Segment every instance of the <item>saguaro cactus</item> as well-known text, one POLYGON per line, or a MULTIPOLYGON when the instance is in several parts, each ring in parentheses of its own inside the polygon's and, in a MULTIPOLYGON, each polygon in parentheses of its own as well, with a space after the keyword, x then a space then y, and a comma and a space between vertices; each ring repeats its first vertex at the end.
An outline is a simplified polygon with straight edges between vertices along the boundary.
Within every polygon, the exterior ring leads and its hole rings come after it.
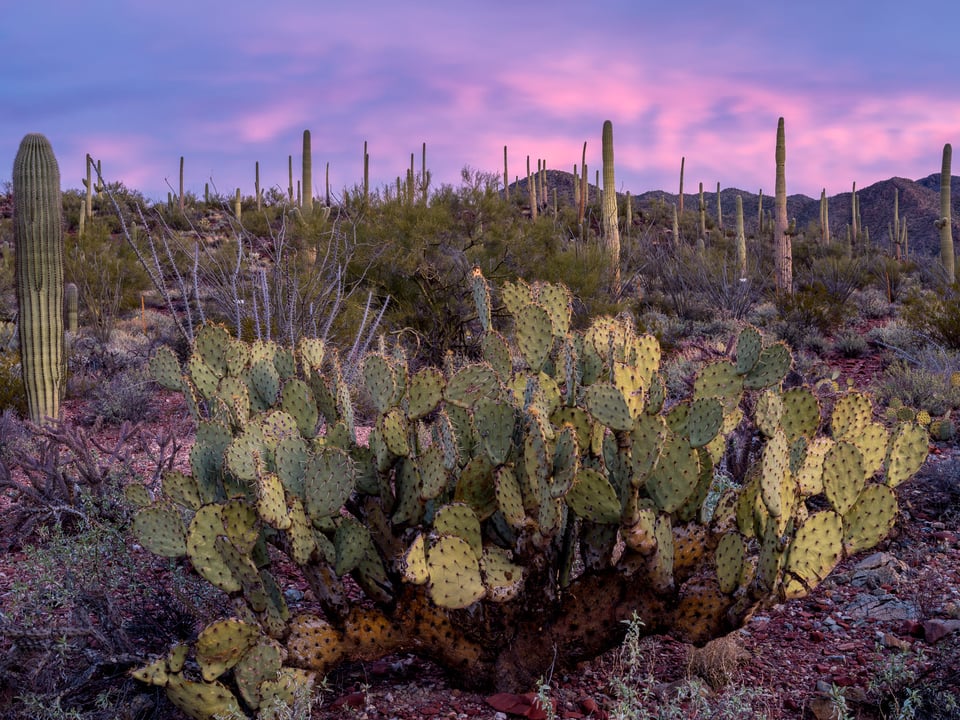
POLYGON ((59 168, 49 141, 42 134, 28 134, 23 138, 14 162, 13 175, 14 207, 13 211, 19 320, 18 324, 22 371, 30 419, 38 424, 58 417, 64 360, 63 313, 63 235, 59 168))
POLYGON ((744 226, 742 197, 738 194, 736 198, 736 236, 737 262, 739 277, 741 280, 745 280, 747 271, 746 266, 746 244, 744 226))
POLYGON ((509 185, 508 162, 508 146, 504 144, 504 196, 505 200, 509 200, 509 185))
POLYGON ((774 239, 774 256, 776 283, 776 288, 779 293, 792 293, 792 241, 787 229, 786 187, 785 176, 785 139, 784 120, 781 116, 778 120, 776 148, 775 222, 774 239))
POLYGON ((936 222, 936 226, 940 230, 941 252, 941 262, 947 281, 952 285, 955 281, 955 258, 952 234, 951 201, 950 193, 952 148, 950 143, 944 145, 943 152, 940 195, 941 205, 940 217, 936 222))
POLYGON ((76 333, 79 325, 78 290, 77 284, 72 283, 68 283, 64 285, 65 303, 65 329, 69 332, 76 333))
POLYGON ((603 245, 607 254, 611 275, 611 291, 614 296, 618 295, 620 290, 620 238, 618 222, 618 213, 614 166, 613 133, 612 122, 608 120, 603 123, 602 134, 603 203, 603 245))
POLYGON ((683 188, 684 182, 684 174, 685 156, 682 156, 681 161, 680 175, 679 188, 679 214, 683 214, 684 204, 683 188))
POLYGON ((312 182, 312 162, 311 139, 310 130, 304 130, 303 135, 302 162, 302 210, 308 214, 312 210, 313 195, 312 182))

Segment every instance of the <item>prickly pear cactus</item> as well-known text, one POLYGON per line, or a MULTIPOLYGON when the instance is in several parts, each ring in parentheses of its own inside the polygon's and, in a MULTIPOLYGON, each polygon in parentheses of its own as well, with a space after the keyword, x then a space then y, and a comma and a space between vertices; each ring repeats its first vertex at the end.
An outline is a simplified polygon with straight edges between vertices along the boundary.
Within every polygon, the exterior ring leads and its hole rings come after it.
POLYGON ((889 429, 875 422, 869 397, 853 392, 839 397, 829 418, 812 388, 782 388, 792 362, 789 349, 748 327, 738 335, 733 355, 702 367, 688 399, 667 399, 660 373, 660 345, 625 319, 598 318, 583 333, 570 331, 571 303, 567 289, 543 283, 505 283, 498 294, 476 270, 471 278, 485 357, 464 365, 411 371, 401 354, 383 348, 362 362, 362 387, 349 387, 334 351, 307 340, 293 351, 267 343, 243 344, 215 325, 204 327, 184 368, 164 349, 150 363, 157 380, 186 394, 199 422, 189 474, 168 472, 160 496, 140 510, 132 526, 144 546, 166 557, 186 557, 197 572, 229 596, 233 615, 206 628, 190 651, 179 646, 135 676, 166 688, 171 699, 193 717, 276 706, 296 683, 308 685, 340 663, 405 651, 428 655, 468 684, 528 689, 555 660, 568 665, 606 650, 622 639, 622 621, 635 612, 651 633, 666 630, 692 641, 703 642, 737 627, 760 604, 806 595, 847 555, 869 548, 887 536, 898 514, 894 488, 915 473, 927 456, 927 430, 910 421, 889 429), (726 484, 716 503, 715 476, 733 433, 751 433, 763 448, 743 477, 726 484), (317 604, 307 613, 292 613, 269 564, 279 551, 298 567, 317 604), (356 444, 353 399, 361 395, 371 409, 369 444, 356 444), (502 303, 512 316, 512 336, 495 329, 489 308, 502 303), (366 595, 361 605, 345 591, 347 578, 366 595), (193 652, 197 663, 183 664, 183 654, 193 652))

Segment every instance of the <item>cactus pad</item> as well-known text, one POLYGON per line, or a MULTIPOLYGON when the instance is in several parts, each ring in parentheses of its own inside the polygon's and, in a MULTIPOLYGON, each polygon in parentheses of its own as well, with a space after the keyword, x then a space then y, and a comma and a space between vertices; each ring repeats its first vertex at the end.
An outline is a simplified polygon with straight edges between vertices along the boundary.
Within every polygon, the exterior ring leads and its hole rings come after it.
POLYGON ((898 508, 896 496, 889 486, 877 484, 870 484, 863 490, 854 506, 843 516, 843 539, 845 553, 851 555, 874 546, 890 532, 895 522, 898 508))
POLYGON ((895 487, 915 474, 926 458, 929 450, 926 431, 920 426, 913 423, 906 423, 899 426, 892 436, 887 456, 887 484, 891 487, 895 487))
POLYGON ((662 511, 668 513, 678 510, 695 489, 700 475, 699 455, 683 437, 674 435, 666 441, 657 463, 646 483, 646 490, 662 511))
POLYGON ((843 527, 840 515, 830 511, 823 511, 811 515, 798 530, 789 548, 784 566, 784 580, 781 593, 785 600, 803 596, 822 581, 839 562, 842 552, 843 527))
POLYGON ((440 537, 428 551, 427 560, 430 596, 434 603, 444 609, 460 609, 468 607, 483 597, 486 591, 483 582, 477 557, 469 542, 457 536, 448 535, 440 537))
POLYGON ((583 468, 577 473, 575 483, 566 494, 564 498, 568 506, 579 516, 595 523, 617 523, 620 518, 621 504, 613 487, 607 479, 599 472, 591 468, 583 468))
POLYGON ((743 540, 739 533, 731 532, 722 536, 715 552, 715 559, 718 581, 721 592, 728 594, 733 593, 739 585, 745 559, 745 550, 743 540))
POLYGON ((626 400, 620 390, 613 385, 604 383, 596 383, 587 388, 584 399, 587 408, 592 416, 600 423, 616 431, 630 431, 633 427, 633 418, 626 400))
POLYGON ((187 536, 183 521, 177 508, 170 504, 156 504, 141 510, 135 515, 132 521, 132 529, 134 533, 145 547, 152 552, 163 557, 180 557, 188 553, 186 544, 187 536))
POLYGON ((204 681, 211 682, 238 663, 242 657, 258 640, 260 632, 258 627, 235 619, 228 619, 209 624, 199 635, 195 644, 196 656, 204 681))
POLYGON ((215 717, 241 717, 242 715, 237 698, 220 682, 197 682, 188 680, 177 674, 170 675, 165 692, 172 703, 194 720, 208 720, 215 717))
POLYGON ((827 453, 824 459, 823 470, 824 491, 834 510, 842 516, 852 507, 864 486, 866 476, 864 470, 863 456, 854 444, 839 441, 827 453))

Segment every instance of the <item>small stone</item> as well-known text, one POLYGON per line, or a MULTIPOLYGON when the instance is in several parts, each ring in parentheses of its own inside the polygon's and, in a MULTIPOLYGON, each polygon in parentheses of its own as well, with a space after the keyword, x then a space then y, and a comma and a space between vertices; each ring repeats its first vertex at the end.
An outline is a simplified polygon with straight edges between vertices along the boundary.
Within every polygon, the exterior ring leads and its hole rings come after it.
POLYGON ((935 644, 948 635, 960 629, 960 620, 947 620, 934 619, 923 622, 923 627, 924 637, 925 641, 931 644, 935 644))

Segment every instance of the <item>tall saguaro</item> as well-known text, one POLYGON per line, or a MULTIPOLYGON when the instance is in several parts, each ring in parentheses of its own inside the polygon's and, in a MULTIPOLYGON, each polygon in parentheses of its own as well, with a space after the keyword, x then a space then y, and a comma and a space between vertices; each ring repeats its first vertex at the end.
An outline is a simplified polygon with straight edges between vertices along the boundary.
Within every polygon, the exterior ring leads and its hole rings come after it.
POLYGON ((312 211, 313 196, 312 179, 312 160, 311 137, 309 130, 304 130, 303 135, 302 162, 302 194, 301 198, 302 206, 302 210, 308 213, 312 211))
POLYGON ((777 292, 792 294, 792 245, 791 238, 787 231, 788 227, 787 218, 785 168, 785 140, 784 117, 778 119, 776 150, 775 211, 774 246, 774 260, 777 292))
POLYGON ((611 120, 606 120, 603 125, 602 136, 603 204, 602 208, 603 230, 603 245, 607 255, 611 274, 611 291, 614 296, 620 295, 620 239, 618 221, 618 213, 614 166, 613 131, 611 120))
POLYGON ((64 358, 63 275, 63 244, 62 213, 59 168, 52 148, 46 137, 40 134, 28 134, 22 139, 13 167, 13 209, 16 275, 19 316, 18 322, 22 375, 27 397, 28 411, 31 421, 40 425, 59 416, 64 358))
POLYGON ((952 235, 951 190, 951 169, 952 147, 949 143, 944 145, 943 151, 940 194, 941 207, 940 218, 936 221, 936 225, 940 232, 941 252, 941 263, 948 283, 953 284, 955 280, 955 255, 952 235))

